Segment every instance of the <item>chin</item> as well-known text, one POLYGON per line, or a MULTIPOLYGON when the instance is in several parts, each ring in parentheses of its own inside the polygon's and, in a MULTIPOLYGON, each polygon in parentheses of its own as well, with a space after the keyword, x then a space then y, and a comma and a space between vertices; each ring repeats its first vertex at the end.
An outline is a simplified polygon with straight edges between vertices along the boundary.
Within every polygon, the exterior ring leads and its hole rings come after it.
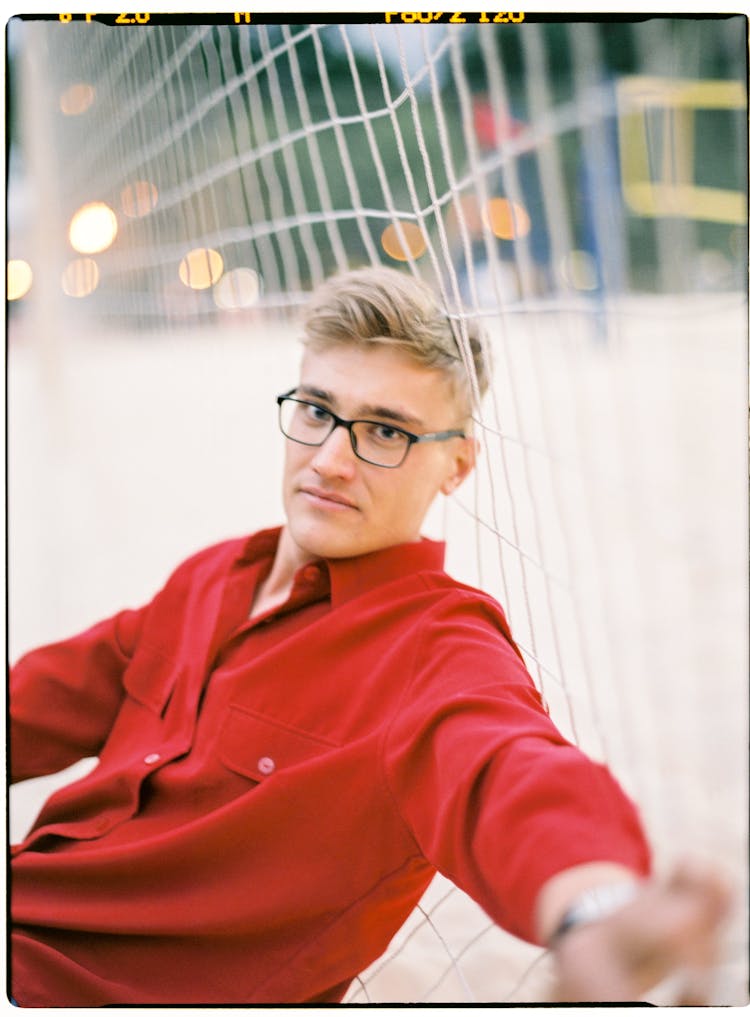
POLYGON ((295 542, 306 554, 320 558, 338 558, 353 557, 366 552, 365 541, 350 533, 344 532, 340 526, 315 520, 302 520, 289 517, 288 524, 290 533, 295 542))

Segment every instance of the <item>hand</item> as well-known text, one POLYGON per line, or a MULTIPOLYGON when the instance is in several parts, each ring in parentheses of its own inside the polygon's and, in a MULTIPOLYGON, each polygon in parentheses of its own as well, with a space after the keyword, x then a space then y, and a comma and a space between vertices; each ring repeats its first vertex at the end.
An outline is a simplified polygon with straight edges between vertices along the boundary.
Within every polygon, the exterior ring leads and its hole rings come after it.
POLYGON ((714 871, 686 862, 677 866, 668 878, 645 883, 634 899, 620 910, 598 921, 568 930, 554 947, 557 971, 555 1002, 634 1002, 670 975, 680 972, 684 975, 683 991, 677 1005, 707 1005, 710 976, 717 962, 720 927, 729 910, 730 895, 725 880, 714 871))

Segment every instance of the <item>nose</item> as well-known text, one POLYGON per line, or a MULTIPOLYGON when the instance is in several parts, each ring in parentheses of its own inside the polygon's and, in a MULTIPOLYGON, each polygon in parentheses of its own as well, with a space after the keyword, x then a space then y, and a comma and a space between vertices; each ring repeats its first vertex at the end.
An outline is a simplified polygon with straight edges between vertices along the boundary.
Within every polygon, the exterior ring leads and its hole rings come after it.
POLYGON ((317 449, 311 463, 313 470, 321 476, 348 478, 352 476, 356 467, 357 460, 352 447, 349 433, 345 427, 337 426, 317 449))

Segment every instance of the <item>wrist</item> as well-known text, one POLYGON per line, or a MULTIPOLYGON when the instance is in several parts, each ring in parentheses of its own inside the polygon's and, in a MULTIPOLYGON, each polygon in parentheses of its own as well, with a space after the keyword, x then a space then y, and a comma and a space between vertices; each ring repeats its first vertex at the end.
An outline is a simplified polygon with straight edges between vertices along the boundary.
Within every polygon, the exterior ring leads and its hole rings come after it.
POLYGON ((588 888, 575 897, 565 910, 549 940, 549 945, 554 948, 567 933, 573 929, 594 923, 616 913, 628 905, 638 893, 638 884, 633 881, 621 881, 614 883, 606 883, 588 888))

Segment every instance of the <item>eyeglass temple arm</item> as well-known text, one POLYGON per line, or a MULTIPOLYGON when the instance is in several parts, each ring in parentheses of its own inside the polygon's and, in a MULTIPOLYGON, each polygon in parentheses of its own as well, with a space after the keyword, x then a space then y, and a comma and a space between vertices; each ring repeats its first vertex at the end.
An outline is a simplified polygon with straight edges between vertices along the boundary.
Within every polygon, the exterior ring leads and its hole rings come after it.
POLYGON ((455 437, 465 438, 466 436, 465 432, 460 430, 449 430, 445 431, 434 432, 415 436, 415 442, 443 440, 448 438, 455 437))

